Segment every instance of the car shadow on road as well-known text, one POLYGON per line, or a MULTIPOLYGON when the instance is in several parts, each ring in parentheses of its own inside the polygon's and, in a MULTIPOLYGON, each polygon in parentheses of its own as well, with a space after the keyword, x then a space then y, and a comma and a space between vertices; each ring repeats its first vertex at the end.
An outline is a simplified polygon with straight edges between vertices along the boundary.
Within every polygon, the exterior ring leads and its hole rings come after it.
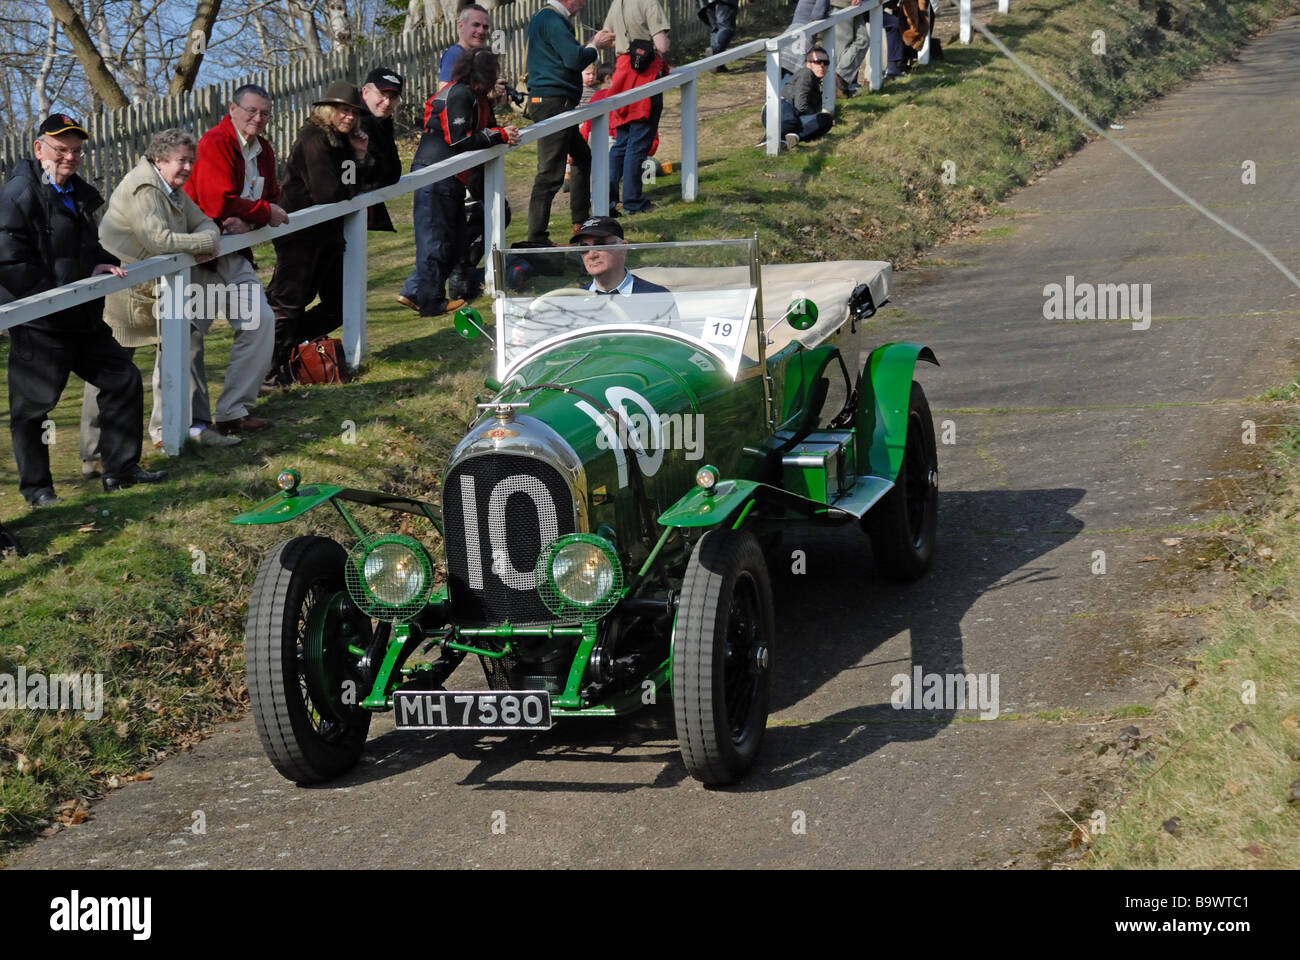
MULTIPOLYGON (((827 538, 811 527, 786 534, 781 567, 769 556, 777 599, 778 649, 775 664, 772 710, 806 715, 770 721, 757 765, 738 790, 767 790, 841 770, 890 743, 931 739, 955 719, 955 709, 900 709, 893 706, 891 678, 921 669, 923 674, 996 673, 1001 664, 967 664, 963 646, 963 622, 974 603, 991 591, 1017 584, 1055 580, 1060 574, 1039 558, 1077 535, 1084 523, 1069 512, 1087 492, 1078 488, 1030 490, 946 491, 941 496, 939 533, 934 563, 928 574, 916 583, 900 584, 883 579, 871 569, 869 540, 857 530, 846 526, 827 538), (846 708, 843 681, 823 694, 822 689, 859 671, 875 678, 861 689, 862 701, 846 708), (883 658, 871 654, 905 631, 909 638, 909 654, 883 658), (792 550, 807 551, 807 573, 793 574, 792 550)), ((978 710, 966 709, 962 716, 978 716, 978 710)))

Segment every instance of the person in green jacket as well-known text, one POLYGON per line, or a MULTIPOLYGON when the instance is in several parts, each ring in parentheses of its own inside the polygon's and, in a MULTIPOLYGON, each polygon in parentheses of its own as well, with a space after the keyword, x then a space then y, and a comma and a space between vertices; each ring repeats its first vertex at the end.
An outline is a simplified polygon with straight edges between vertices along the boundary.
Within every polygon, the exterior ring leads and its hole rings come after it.
MULTIPOLYGON (((575 40, 571 18, 585 7, 586 0, 549 0, 529 21, 526 34, 528 49, 526 65, 529 92, 528 117, 535 123, 576 108, 582 93, 582 70, 597 59, 599 49, 608 49, 616 43, 613 30, 600 29, 584 47, 575 40)), ((548 229, 553 199, 563 184, 567 157, 571 158, 570 201, 571 219, 575 229, 590 216, 590 148, 576 125, 538 140, 538 165, 530 200, 527 239, 531 246, 551 246, 548 229)))

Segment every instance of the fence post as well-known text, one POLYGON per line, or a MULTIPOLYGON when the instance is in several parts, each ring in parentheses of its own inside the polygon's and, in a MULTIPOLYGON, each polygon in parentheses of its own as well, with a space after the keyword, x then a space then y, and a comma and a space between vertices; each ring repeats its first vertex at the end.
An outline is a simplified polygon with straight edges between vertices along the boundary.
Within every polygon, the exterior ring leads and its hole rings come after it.
POLYGON ((822 47, 832 62, 828 64, 824 82, 822 84, 822 109, 833 115, 835 111, 836 84, 833 59, 834 39, 834 33, 832 29, 821 33, 816 36, 814 44, 822 47))
POLYGON ((592 118, 589 133, 589 141, 591 148, 591 211, 594 216, 608 216, 610 207, 609 126, 609 113, 592 118))
POLYGON ((970 42, 971 36, 971 0, 960 0, 959 9, 960 20, 959 35, 959 39, 962 44, 966 44, 970 42))
POLYGON ((998 13, 1005 13, 1009 12, 1009 0, 998 0, 998 13))
POLYGON ((872 91, 879 90, 883 83, 884 64, 885 58, 883 35, 883 7, 878 3, 869 11, 869 51, 868 72, 869 86, 872 91))
POLYGON ((766 120, 765 151, 770 157, 778 154, 781 142, 780 73, 779 44, 776 39, 769 39, 766 43, 766 120))
POLYGON ((930 34, 928 33, 923 42, 923 46, 918 53, 917 60, 918 65, 924 66, 930 64, 930 34))
POLYGON ((159 278, 159 293, 161 340, 158 348, 161 352, 160 379, 162 410, 162 441, 164 451, 170 456, 178 456, 189 434, 191 415, 190 391, 190 323, 186 313, 186 292, 190 279, 190 269, 186 267, 174 273, 159 278))
POLYGON ((359 365, 366 352, 367 259, 367 208, 343 215, 343 228, 345 247, 343 262, 343 344, 345 357, 350 367, 355 370, 359 365))
POLYGON ((693 78, 681 86, 681 185, 683 202, 694 202, 698 195, 698 130, 697 109, 698 101, 697 80, 693 78))
POLYGON ((483 164, 484 180, 484 239, 485 289, 495 295, 501 287, 499 278, 495 277, 493 249, 505 250, 505 151, 497 147, 497 152, 483 164))

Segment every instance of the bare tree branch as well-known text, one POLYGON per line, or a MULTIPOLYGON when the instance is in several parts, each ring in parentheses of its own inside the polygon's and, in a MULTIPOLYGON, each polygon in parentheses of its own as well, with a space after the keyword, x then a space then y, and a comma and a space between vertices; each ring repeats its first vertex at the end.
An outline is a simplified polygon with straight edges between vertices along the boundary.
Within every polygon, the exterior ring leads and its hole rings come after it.
POLYGON ((87 30, 80 15, 67 0, 46 0, 47 5, 62 27, 64 35, 68 38, 94 92, 108 106, 118 108, 127 106, 129 101, 111 72, 87 30))
POLYGON ((198 0, 184 50, 174 69, 168 88, 169 93, 186 92, 192 90, 212 32, 213 25, 219 13, 222 0, 198 0))

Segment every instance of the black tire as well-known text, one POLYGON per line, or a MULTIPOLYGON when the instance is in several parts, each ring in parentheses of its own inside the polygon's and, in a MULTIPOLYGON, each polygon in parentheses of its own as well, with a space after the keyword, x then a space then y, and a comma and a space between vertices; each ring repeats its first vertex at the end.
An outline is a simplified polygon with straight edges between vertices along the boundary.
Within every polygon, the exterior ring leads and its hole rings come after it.
POLYGON ((687 772, 707 786, 735 783, 750 769, 761 745, 769 709, 774 631, 772 588, 759 543, 752 533, 713 529, 702 536, 688 563, 673 633, 672 685, 676 730, 687 772))
MULTIPOLYGON (((324 614, 320 606, 344 589, 345 550, 333 540, 315 536, 304 536, 280 543, 265 557, 255 581, 246 631, 247 679, 256 729, 268 758, 283 776, 298 783, 319 783, 338 777, 354 766, 363 751, 371 717, 369 710, 342 702, 342 683, 330 696, 314 687, 304 655, 308 643, 307 624, 313 613, 324 614)), ((338 641, 338 629, 323 629, 326 640, 323 657, 331 657, 333 673, 342 676, 341 658, 348 656, 338 641)), ((364 688, 356 686, 356 700, 364 696, 364 688)))
POLYGON ((938 505, 938 466, 934 427, 929 406, 921 386, 913 381, 909 400, 908 423, 903 460, 895 485, 863 518, 862 525, 870 537, 876 566, 879 573, 886 578, 903 581, 917 580, 929 568, 935 545, 938 505))

